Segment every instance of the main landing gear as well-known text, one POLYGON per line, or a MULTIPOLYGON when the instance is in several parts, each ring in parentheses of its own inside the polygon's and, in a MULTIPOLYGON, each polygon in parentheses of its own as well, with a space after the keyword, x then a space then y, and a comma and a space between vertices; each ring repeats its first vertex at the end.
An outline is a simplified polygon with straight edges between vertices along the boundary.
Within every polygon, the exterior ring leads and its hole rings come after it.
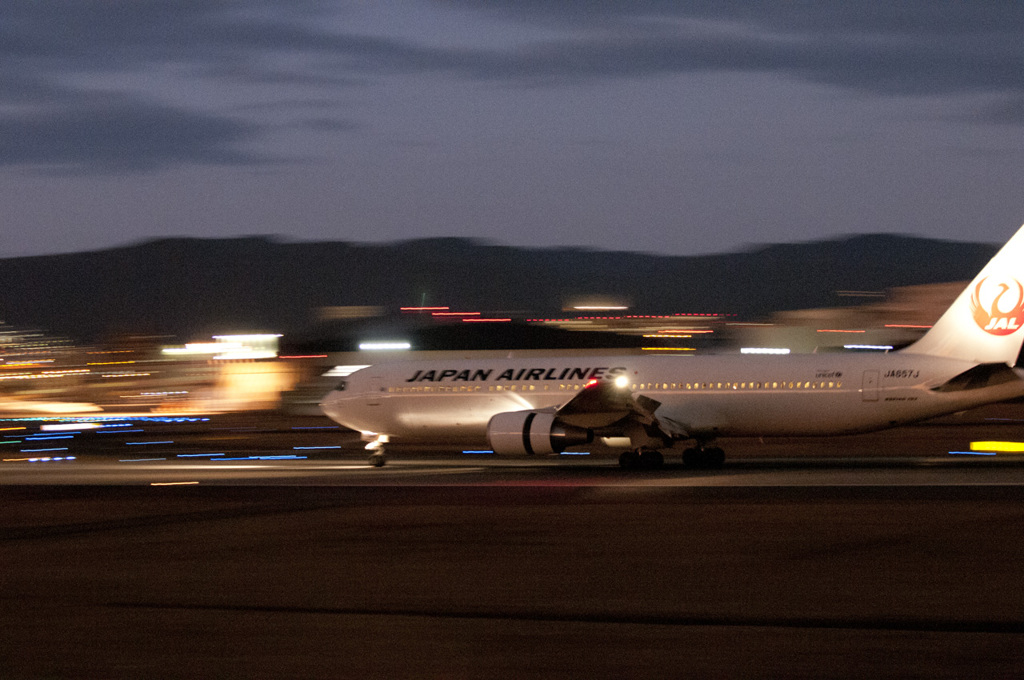
POLYGON ((664 463, 664 458, 660 451, 652 449, 634 449, 625 451, 620 454, 619 461, 620 466, 624 469, 636 470, 643 469, 658 469, 662 467, 664 463))
MULTIPOLYGON (((720 469, 724 466, 725 455, 723 449, 716 447, 693 447, 683 450, 682 461, 685 467, 692 469, 720 469)), ((652 449, 632 449, 621 453, 619 459, 620 468, 631 470, 651 470, 660 469, 664 464, 664 457, 660 451, 652 449)))
POLYGON ((716 447, 706 447, 693 447, 685 449, 682 455, 683 462, 686 467, 694 469, 718 469, 724 466, 725 455, 723 449, 716 447))

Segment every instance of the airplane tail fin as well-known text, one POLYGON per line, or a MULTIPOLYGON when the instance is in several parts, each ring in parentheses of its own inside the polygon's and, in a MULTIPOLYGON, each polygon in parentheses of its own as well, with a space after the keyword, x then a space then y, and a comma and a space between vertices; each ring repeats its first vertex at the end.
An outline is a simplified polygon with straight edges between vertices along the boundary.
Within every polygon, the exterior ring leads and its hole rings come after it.
POLYGON ((1017 364, 1024 336, 1024 231, 1023 226, 988 263, 925 335, 903 351, 911 353, 962 359, 979 363, 1005 363, 1011 366, 1017 364))

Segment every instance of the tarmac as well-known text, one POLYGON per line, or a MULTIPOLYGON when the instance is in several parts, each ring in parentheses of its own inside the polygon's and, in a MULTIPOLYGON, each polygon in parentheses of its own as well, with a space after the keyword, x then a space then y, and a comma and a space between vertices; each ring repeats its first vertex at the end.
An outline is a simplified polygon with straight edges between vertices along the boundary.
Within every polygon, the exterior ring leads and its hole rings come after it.
POLYGON ((723 471, 694 473, 674 463, 661 472, 622 472, 611 457, 509 461, 422 452, 370 469, 353 441, 282 427, 224 435, 223 422, 155 425, 165 430, 121 435, 118 446, 96 437, 68 447, 76 460, 0 463, 0 675, 5 678, 210 678, 781 677, 1019 677, 1024 669, 1024 545, 1024 463, 1012 457, 962 458, 948 454, 977 437, 1011 436, 1017 427, 980 417, 859 438, 798 443, 733 442, 723 471), (197 463, 164 449, 161 461, 119 457, 131 439, 170 434, 177 428, 192 434, 155 439, 194 453, 213 437, 230 436, 230 452, 270 456, 342 440, 347 448, 304 458, 197 463), (849 456, 822 455, 847 441, 849 456))

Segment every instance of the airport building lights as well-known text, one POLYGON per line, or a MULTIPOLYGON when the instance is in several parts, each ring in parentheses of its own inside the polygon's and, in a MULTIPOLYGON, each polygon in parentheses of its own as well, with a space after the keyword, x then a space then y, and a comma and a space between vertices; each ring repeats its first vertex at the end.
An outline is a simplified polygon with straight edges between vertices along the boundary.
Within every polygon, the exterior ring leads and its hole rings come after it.
POLYGON ((248 360, 277 358, 278 352, 278 339, 283 336, 279 334, 243 334, 239 335, 225 335, 213 336, 214 342, 187 343, 184 347, 169 347, 162 349, 162 354, 169 356, 182 356, 199 357, 206 356, 214 360, 248 360))

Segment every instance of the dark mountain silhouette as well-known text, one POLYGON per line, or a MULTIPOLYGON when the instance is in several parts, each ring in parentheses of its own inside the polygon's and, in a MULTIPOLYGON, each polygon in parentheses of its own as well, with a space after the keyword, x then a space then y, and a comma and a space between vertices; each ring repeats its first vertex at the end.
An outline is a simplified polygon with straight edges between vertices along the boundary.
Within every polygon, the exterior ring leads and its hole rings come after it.
POLYGON ((970 279, 995 252, 996 246, 887 235, 868 235, 821 242, 763 246, 739 253, 689 257, 579 249, 535 249, 495 245, 455 238, 419 240, 392 244, 294 243, 263 237, 224 239, 173 238, 95 252, 0 259, 0 319, 14 326, 37 328, 85 341, 125 334, 165 334, 188 340, 222 332, 258 330, 308 334, 315 323, 314 309, 328 306, 375 305, 391 310, 423 302, 465 310, 499 310, 543 315, 560 314, 566 300, 578 295, 607 294, 632 301, 631 313, 718 312, 753 320, 778 310, 842 305, 838 290, 882 290, 897 286, 970 279))

